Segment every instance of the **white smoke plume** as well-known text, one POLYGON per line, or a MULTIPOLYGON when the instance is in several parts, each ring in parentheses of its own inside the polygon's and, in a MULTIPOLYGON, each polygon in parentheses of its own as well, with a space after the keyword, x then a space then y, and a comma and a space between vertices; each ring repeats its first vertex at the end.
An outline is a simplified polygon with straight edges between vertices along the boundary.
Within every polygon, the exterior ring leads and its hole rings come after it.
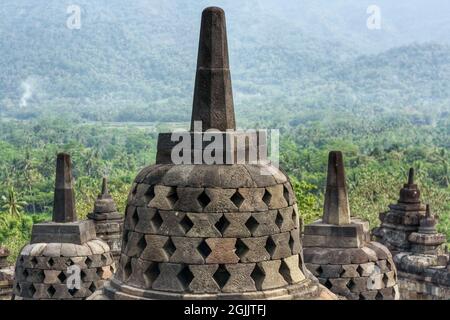
POLYGON ((23 108, 27 107, 28 102, 31 98, 33 95, 33 91, 34 85, 33 87, 33 82, 29 77, 28 79, 24 81, 21 83, 21 87, 23 91, 23 93, 20 100, 20 107, 23 108))

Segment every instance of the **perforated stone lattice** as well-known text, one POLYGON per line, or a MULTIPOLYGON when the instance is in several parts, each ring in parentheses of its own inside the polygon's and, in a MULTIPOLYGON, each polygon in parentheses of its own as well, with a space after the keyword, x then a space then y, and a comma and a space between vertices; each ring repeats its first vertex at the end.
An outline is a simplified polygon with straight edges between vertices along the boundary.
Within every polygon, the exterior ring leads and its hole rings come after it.
POLYGON ((83 245, 77 245, 68 243, 58 244, 56 249, 55 244, 38 243, 27 245, 22 251, 17 260, 15 274, 15 284, 13 292, 17 299, 37 299, 42 300, 49 299, 53 300, 70 299, 84 299, 88 297, 98 289, 103 287, 104 282, 110 278, 115 271, 115 266, 113 258, 109 248, 103 242, 96 240, 92 240, 83 245), (67 282, 71 275, 67 268, 76 264, 80 269, 81 285, 80 289, 74 288, 70 289, 67 282))
POLYGON ((254 170, 251 177, 246 165, 239 166, 247 173, 228 181, 226 186, 219 178, 214 185, 214 178, 220 170, 229 170, 226 165, 214 170, 215 175, 203 176, 194 171, 209 170, 208 166, 156 166, 150 170, 141 172, 136 179, 129 196, 125 219, 121 259, 115 279, 139 288, 172 292, 211 293, 247 292, 277 288, 300 282, 305 279, 300 252, 301 248, 299 236, 300 222, 291 185, 281 173, 264 177, 254 170), (171 186, 170 179, 175 170, 179 176, 186 176, 185 184, 171 186), (181 169, 197 177, 194 182, 186 175, 179 175, 181 169), (211 179, 206 184, 204 179, 211 179))
POLYGON ((374 242, 370 242, 365 247, 349 249, 327 248, 315 248, 317 247, 304 248, 305 261, 307 261, 306 266, 319 280, 322 284, 333 292, 353 300, 391 300, 399 298, 399 292, 397 282, 397 272, 391 255, 386 248, 374 242))

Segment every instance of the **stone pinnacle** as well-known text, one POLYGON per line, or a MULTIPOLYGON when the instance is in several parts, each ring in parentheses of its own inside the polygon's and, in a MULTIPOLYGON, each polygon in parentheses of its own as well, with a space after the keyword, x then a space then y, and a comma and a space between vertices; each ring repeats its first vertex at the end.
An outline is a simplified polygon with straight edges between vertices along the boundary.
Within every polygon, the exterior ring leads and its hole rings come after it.
POLYGON ((409 169, 408 180, 408 185, 413 185, 414 183, 414 169, 412 168, 409 169))
POLYGON ((77 216, 75 206, 75 200, 72 182, 72 172, 70 155, 63 153, 57 154, 56 173, 53 212, 53 222, 58 222, 62 223, 67 222, 73 222, 77 221, 77 216))
POLYGON ((103 177, 102 182, 101 194, 99 194, 98 199, 107 199, 111 198, 108 187, 108 182, 106 177, 103 177))
POLYGON ((202 132, 213 128, 222 131, 229 129, 235 129, 235 120, 228 52, 225 13, 221 8, 215 7, 208 7, 203 11, 201 25, 198 54, 191 124, 191 131, 194 131, 194 121, 202 121, 202 132))
POLYGON ((337 225, 350 224, 350 212, 346 186, 345 175, 342 152, 338 151, 331 151, 329 154, 327 182, 323 218, 323 223, 337 225))

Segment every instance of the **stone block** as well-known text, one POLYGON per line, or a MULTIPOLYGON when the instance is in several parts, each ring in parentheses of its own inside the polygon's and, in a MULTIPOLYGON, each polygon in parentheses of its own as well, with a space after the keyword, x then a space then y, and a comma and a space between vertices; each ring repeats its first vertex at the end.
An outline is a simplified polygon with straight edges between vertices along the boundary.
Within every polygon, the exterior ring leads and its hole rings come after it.
POLYGON ((263 198, 265 192, 265 188, 239 188, 238 191, 242 198, 242 202, 239 207, 239 211, 243 212, 266 211, 268 210, 268 206, 264 203, 263 198))
POLYGON ((161 263, 159 266, 160 272, 159 276, 154 280, 152 287, 155 290, 167 291, 172 292, 183 292, 185 289, 186 283, 182 282, 183 280, 180 279, 179 276, 184 267, 180 264, 168 263, 161 263))
POLYGON ((340 265, 322 265, 321 268, 322 268, 322 272, 320 276, 326 278, 337 278, 341 277, 341 274, 343 270, 343 267, 340 265))
POLYGON ((358 277, 360 276, 357 270, 357 269, 359 265, 357 264, 345 264, 347 265, 342 265, 342 273, 340 277, 345 278, 353 278, 358 277))
POLYGON ((373 262, 369 262, 367 263, 359 264, 358 271, 362 277, 370 276, 374 274, 375 270, 375 265, 373 262))
POLYGON ((198 200, 199 196, 204 192, 203 188, 182 187, 178 187, 177 190, 178 200, 175 205, 174 210, 186 211, 201 212, 203 211, 203 207, 198 200))
POLYGON ((189 285, 189 291, 196 293, 216 293, 220 291, 220 287, 219 286, 213 277, 219 266, 216 264, 211 265, 190 265, 189 269, 193 276, 193 278, 189 285))
POLYGON ((91 240, 96 238, 95 223, 91 220, 76 221, 78 222, 63 223, 49 222, 34 224, 32 229, 31 242, 32 244, 43 243, 66 243, 83 244, 91 240))
POLYGON ((274 234, 270 236, 266 245, 267 251, 271 254, 271 258, 274 259, 279 259, 288 257, 292 255, 291 249, 289 243, 290 237, 290 233, 288 232, 284 232, 286 233, 274 234))
POLYGON ((283 259, 282 266, 280 270, 280 272, 286 281, 290 284, 298 283, 299 282, 304 280, 305 279, 305 275, 303 273, 300 269, 300 264, 299 257, 298 255, 294 255, 283 259))
POLYGON ((146 235, 145 238, 146 245, 140 256, 141 259, 149 261, 162 262, 168 262, 172 253, 174 252, 174 248, 169 237, 165 236, 153 235, 146 235))
POLYGON ((264 236, 279 233, 279 229, 276 223, 277 210, 272 210, 270 211, 253 213, 251 218, 245 223, 249 229, 254 237, 264 236))
POLYGON ((137 220, 134 229, 137 232, 145 234, 154 234, 158 232, 160 226, 161 225, 157 223, 157 220, 153 220, 154 217, 157 213, 157 209, 153 208, 143 207, 138 207, 137 210, 137 220))
POLYGON ((252 274, 258 290, 265 290, 277 288, 287 285, 286 281, 280 273, 281 260, 272 260, 270 261, 258 262, 252 274))
POLYGON ((239 212, 231 212, 229 213, 224 213, 224 217, 226 220, 221 231, 223 237, 227 237, 240 238, 250 237, 251 233, 245 223, 248 221, 251 216, 251 213, 239 212))
POLYGON ((252 278, 252 273, 255 267, 255 263, 241 263, 235 264, 226 265, 226 269, 229 273, 229 277, 226 282, 222 289, 222 291, 227 293, 256 291, 255 281, 252 278))
POLYGON ((160 226, 158 230, 158 234, 170 236, 184 236, 188 228, 183 222, 185 218, 185 213, 177 211, 166 211, 160 210, 155 215, 152 221, 155 225, 156 228, 159 223, 160 226))
POLYGON ((223 264, 231 264, 239 262, 239 258, 236 254, 235 250, 236 239, 230 238, 209 238, 205 240, 211 251, 209 255, 205 259, 206 263, 211 264, 216 264, 214 263, 223 264))
POLYGON ((236 245, 237 250, 236 253, 240 257, 240 261, 244 263, 253 262, 258 262, 268 260, 271 258, 269 254, 266 249, 266 245, 268 237, 267 236, 263 237, 246 238, 238 239, 236 245))
POLYGON ((170 258, 170 262, 178 263, 195 264, 205 264, 205 257, 207 257, 211 251, 211 250, 206 243, 202 243, 204 240, 200 238, 173 237, 171 239, 176 249, 170 258), (200 251, 198 250, 200 246, 200 251))
POLYGON ((219 189, 205 188, 205 192, 210 201, 203 209, 204 212, 221 212, 219 213, 228 212, 234 212, 238 211, 238 207, 237 207, 230 198, 235 194, 236 190, 234 189, 219 189))
POLYGON ((268 201, 268 205, 269 209, 275 209, 284 208, 288 206, 288 204, 285 198, 284 197, 284 186, 281 184, 276 184, 278 185, 270 186, 266 187, 266 191, 270 194, 270 201, 268 201))
POLYGON ((189 237, 221 237, 221 233, 215 226, 218 222, 222 215, 221 213, 192 213, 190 212, 185 214, 192 224, 191 228, 187 231, 186 236, 189 237))
POLYGON ((153 190, 154 196, 149 203, 148 206, 154 208, 162 210, 172 210, 178 198, 176 192, 176 188, 172 187, 165 186, 159 185, 155 185, 153 190))

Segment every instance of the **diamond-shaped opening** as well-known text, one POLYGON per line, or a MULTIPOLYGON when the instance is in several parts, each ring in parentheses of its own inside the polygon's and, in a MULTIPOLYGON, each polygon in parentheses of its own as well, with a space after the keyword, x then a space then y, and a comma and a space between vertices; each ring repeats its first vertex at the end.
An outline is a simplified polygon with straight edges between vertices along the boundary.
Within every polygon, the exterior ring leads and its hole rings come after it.
POLYGON ((332 284, 328 278, 324 284, 325 287, 329 289, 331 289, 333 285, 332 284))
POLYGON ((214 279, 221 289, 225 286, 228 281, 230 277, 230 274, 224 265, 219 265, 218 269, 216 271, 213 275, 213 279, 214 279))
POLYGON ((52 286, 49 286, 49 289, 48 287, 47 292, 50 298, 54 296, 53 295, 56 293, 56 289, 52 286))
POLYGON ((103 278, 105 272, 102 267, 98 267, 96 273, 99 277, 100 279, 104 279, 103 278))
POLYGON ((189 231, 193 226, 194 225, 191 220, 187 215, 185 215, 180 222, 180 224, 183 229, 185 233, 189 232, 189 231))
POLYGON ((158 263, 151 263, 144 273, 144 279, 146 283, 147 288, 150 288, 155 280, 159 276, 160 272, 158 263))
POLYGON ((289 243, 288 243, 292 253, 293 251, 294 253, 294 249, 295 241, 291 233, 289 240, 289 243))
POLYGON ((375 300, 383 300, 383 295, 378 291, 375 297, 375 300))
POLYGON ((47 262, 47 263, 49 267, 53 267, 55 263, 54 259, 52 258, 50 258, 47 262))
POLYGON ((27 269, 24 269, 22 273, 23 277, 26 279, 29 275, 29 273, 27 269))
POLYGON ((281 228, 281 227, 283 223, 283 218, 279 211, 278 210, 276 217, 275 222, 278 227, 281 228))
POLYGON ((276 245, 271 236, 269 236, 266 242, 265 248, 270 255, 271 256, 272 256, 276 249, 276 245))
POLYGON ((29 288, 29 293, 30 297, 33 297, 37 290, 36 289, 34 285, 35 284, 31 284, 29 288))
POLYGON ((20 283, 17 283, 15 287, 17 295, 21 295, 21 288, 20 283))
POLYGON ((127 263, 125 265, 123 270, 123 274, 125 279, 123 280, 127 280, 130 276, 132 272, 131 259, 128 259, 127 263))
POLYGON ((289 205, 289 200, 290 196, 289 195, 289 191, 285 185, 283 187, 283 194, 284 198, 289 205))
POLYGON ((388 261, 390 260, 386 260, 386 266, 387 270, 392 271, 392 264, 388 261))
POLYGON ((354 279, 350 279, 350 280, 346 285, 346 286, 349 290, 353 290, 354 289, 356 285, 354 281, 352 280, 354 279))
POLYGON ((197 248, 198 252, 205 258, 207 258, 212 251, 204 239, 197 248))
POLYGON ((25 257, 21 256, 20 255, 19 264, 23 264, 24 262, 24 258, 25 257))
POLYGON ((262 290, 262 284, 265 278, 265 274, 258 264, 256 264, 254 269, 251 274, 251 278, 254 280, 256 288, 259 290, 262 290))
POLYGON ((168 239, 165 244, 164 243, 163 249, 167 254, 170 258, 176 250, 176 248, 174 244, 171 239, 172 238, 168 238, 168 239))
POLYGON ((223 234, 230 224, 230 223, 226 217, 224 216, 226 215, 222 215, 220 219, 219 219, 215 225, 215 226, 219 232, 223 235, 223 234))
POLYGON ((87 257, 86 256, 85 263, 88 268, 90 268, 93 262, 93 260, 91 258, 87 257))
POLYGON ((356 270, 359 274, 361 276, 363 276, 364 270, 359 264, 356 270))
POLYGON ((68 290, 69 293, 72 297, 76 295, 76 294, 79 290, 76 288, 70 288, 72 289, 68 289, 68 290))
POLYGON ((194 276, 190 270, 189 267, 185 266, 178 274, 177 277, 180 281, 181 283, 184 287, 188 287, 194 278, 194 276))
POLYGON ((67 278, 65 274, 63 273, 65 272, 60 272, 58 276, 58 278, 60 282, 60 283, 64 283, 65 282, 67 278))
POLYGON ((387 286, 389 279, 389 278, 385 273, 383 276, 383 282, 385 286, 387 286))
POLYGON ((138 224, 139 220, 139 216, 136 208, 133 212, 133 214, 131 218, 132 222, 132 228, 133 228, 138 224))
POLYGON ((240 239, 237 239, 236 244, 235 246, 236 250, 235 252, 238 257, 239 255, 239 257, 241 260, 243 256, 244 257, 249 250, 248 246, 240 239))
POLYGON ((271 196, 270 192, 266 191, 268 190, 266 189, 262 199, 267 206, 269 206, 269 205, 271 201, 272 195, 271 196))
POLYGON ((145 239, 145 237, 146 236, 142 235, 137 244, 137 246, 139 250, 139 252, 141 252, 146 249, 147 243, 145 239))
POLYGON ((174 206, 176 202, 177 202, 179 198, 177 194, 176 188, 172 188, 171 192, 170 192, 166 198, 167 198, 172 206, 174 206))
POLYGON ((107 256, 105 255, 107 254, 103 254, 102 253, 101 258, 102 265, 106 265, 106 264, 108 260, 107 256))
POLYGON ((236 191, 230 199, 234 204, 237 208, 241 208, 240 207, 244 201, 245 200, 243 196, 238 192, 240 191, 236 191))
POLYGON ((155 185, 151 185, 147 190, 144 195, 146 202, 148 203, 155 197, 154 186, 155 185))
POLYGON ((251 215, 247 221, 246 221, 245 225, 252 234, 258 228, 259 224, 257 220, 252 216, 251 215))
POLYGON ((97 288, 94 282, 93 281, 89 287, 89 289, 93 294, 97 289, 97 288))
POLYGON ((125 248, 127 246, 128 242, 128 237, 130 232, 129 230, 125 230, 123 231, 122 240, 122 248, 125 248))
POLYGON ((86 274, 84 270, 82 270, 81 269, 80 274, 81 281, 85 282, 86 280, 87 275, 86 274))
POLYGON ((34 267, 38 264, 38 261, 36 257, 34 255, 33 257, 30 261, 33 268, 34 267))
POLYGON ((319 265, 319 266, 316 270, 316 271, 319 276, 323 273, 323 269, 321 265, 319 265))
POLYGON ((155 230, 159 230, 163 222, 163 220, 158 210, 153 216, 151 219, 151 221, 154 226, 155 230))
POLYGON ((292 283, 292 279, 290 270, 285 261, 283 259, 282 261, 279 269, 279 273, 282 275, 286 282, 291 284, 292 283))
POLYGON ((199 203, 202 207, 203 208, 205 208, 211 201, 209 197, 204 190, 198 197, 197 199, 199 203))

